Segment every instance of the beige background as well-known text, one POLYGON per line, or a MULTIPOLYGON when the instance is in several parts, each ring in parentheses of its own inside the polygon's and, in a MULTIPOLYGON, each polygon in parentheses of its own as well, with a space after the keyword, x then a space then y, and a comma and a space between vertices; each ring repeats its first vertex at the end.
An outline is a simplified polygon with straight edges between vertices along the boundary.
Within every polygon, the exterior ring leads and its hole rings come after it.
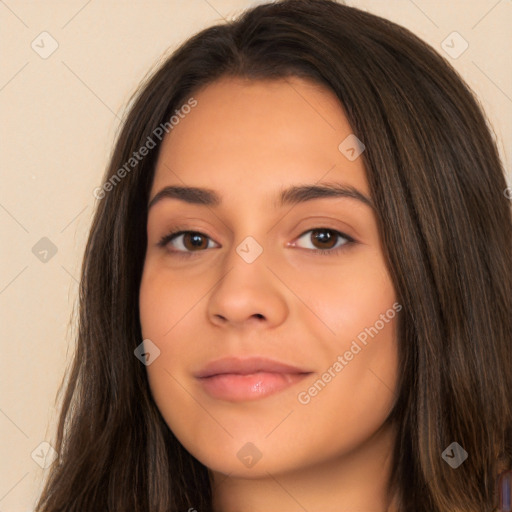
MULTIPOLYGON (((95 202, 91 191, 99 184, 128 98, 147 71, 167 52, 188 36, 257 2, 234 0, 191 0, 109 1, 104 0, 30 1, 0 0, 2 59, 0 82, 2 187, 0 193, 0 222, 3 249, 0 270, 0 304, 3 346, 1 364, 0 425, 1 441, 0 512, 30 512, 45 472, 38 464, 47 452, 42 442, 52 440, 56 411, 54 401, 66 364, 72 356, 74 324, 72 309, 77 296, 79 269, 95 202), (47 237, 58 251, 44 263, 32 251, 42 237, 47 237), (44 59, 39 53, 51 50, 51 37, 59 44, 55 52, 44 59)), ((477 93, 494 127, 510 184, 512 136, 512 68, 509 62, 512 44, 512 0, 391 0, 352 0, 347 2, 406 26, 444 54, 440 43, 455 30, 470 44, 459 58, 448 58, 477 93)))

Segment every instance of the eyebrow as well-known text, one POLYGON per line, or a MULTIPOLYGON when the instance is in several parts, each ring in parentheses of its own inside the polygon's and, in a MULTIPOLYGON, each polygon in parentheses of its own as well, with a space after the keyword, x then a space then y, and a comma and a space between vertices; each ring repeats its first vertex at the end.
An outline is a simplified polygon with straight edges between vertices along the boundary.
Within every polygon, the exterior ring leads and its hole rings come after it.
MULTIPOLYGON (((273 200, 272 207, 279 208, 289 205, 293 205, 321 198, 350 198, 358 201, 375 210, 375 207, 371 199, 354 187, 335 182, 317 184, 295 185, 280 191, 277 200, 273 200)), ((173 185, 164 187, 152 198, 148 205, 148 210, 157 203, 164 199, 176 199, 191 204, 216 207, 222 204, 222 197, 215 191, 211 189, 185 186, 177 186, 173 185)))

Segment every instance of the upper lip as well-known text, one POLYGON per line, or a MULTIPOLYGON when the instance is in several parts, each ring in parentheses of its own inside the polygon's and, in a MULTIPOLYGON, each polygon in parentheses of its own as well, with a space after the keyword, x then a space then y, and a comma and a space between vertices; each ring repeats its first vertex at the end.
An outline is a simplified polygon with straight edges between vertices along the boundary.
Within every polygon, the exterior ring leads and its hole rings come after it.
POLYGON ((243 375, 262 372, 290 374, 311 373, 310 371, 274 360, 262 357, 250 357, 246 358, 234 357, 227 357, 208 362, 200 371, 196 373, 196 378, 204 378, 222 374, 238 374, 243 375))

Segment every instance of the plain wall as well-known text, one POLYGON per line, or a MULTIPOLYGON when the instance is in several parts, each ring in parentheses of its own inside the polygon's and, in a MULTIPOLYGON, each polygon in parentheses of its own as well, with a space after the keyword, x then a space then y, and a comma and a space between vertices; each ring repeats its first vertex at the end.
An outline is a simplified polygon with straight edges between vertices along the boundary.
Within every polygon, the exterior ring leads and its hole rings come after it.
MULTIPOLYGON (((52 440, 57 416, 55 402, 57 390, 73 352, 74 317, 73 308, 77 297, 79 269, 94 208, 93 189, 99 186, 126 103, 145 74, 152 69, 162 55, 194 33, 257 2, 234 0, 158 0, 136 1, 79 0, 35 2, 8 0, 0 3, 2 65, 0 69, 1 159, 0 222, 3 248, 0 270, 0 303, 2 334, 0 417, 1 447, 0 512, 30 512, 46 472, 38 464, 48 448, 43 443, 52 440), (54 38, 59 47, 49 56, 52 46, 54 38)), ((345 2, 380 15, 407 27, 447 57, 477 94, 493 126, 511 184, 512 112, 512 69, 510 62, 512 42, 512 2, 508 0, 354 0, 345 2), (470 44, 457 59, 445 54, 440 44, 455 30, 470 44)), ((460 49, 461 40, 453 42, 454 51, 460 49)))

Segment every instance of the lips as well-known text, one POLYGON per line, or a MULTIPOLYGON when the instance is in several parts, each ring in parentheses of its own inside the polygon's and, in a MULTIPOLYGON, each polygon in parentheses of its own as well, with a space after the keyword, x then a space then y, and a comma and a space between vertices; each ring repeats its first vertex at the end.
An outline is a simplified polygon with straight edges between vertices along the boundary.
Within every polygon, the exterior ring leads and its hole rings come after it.
POLYGON ((312 373, 310 370, 302 368, 261 357, 253 357, 244 359, 231 357, 210 362, 195 375, 205 392, 215 399, 235 402, 260 399, 283 390, 297 383, 312 373))
POLYGON ((197 373, 195 377, 202 378, 222 374, 233 374, 246 375, 258 372, 263 372, 287 374, 310 373, 310 370, 303 369, 269 359, 260 357, 252 357, 244 359, 232 357, 228 357, 210 362, 197 373))

